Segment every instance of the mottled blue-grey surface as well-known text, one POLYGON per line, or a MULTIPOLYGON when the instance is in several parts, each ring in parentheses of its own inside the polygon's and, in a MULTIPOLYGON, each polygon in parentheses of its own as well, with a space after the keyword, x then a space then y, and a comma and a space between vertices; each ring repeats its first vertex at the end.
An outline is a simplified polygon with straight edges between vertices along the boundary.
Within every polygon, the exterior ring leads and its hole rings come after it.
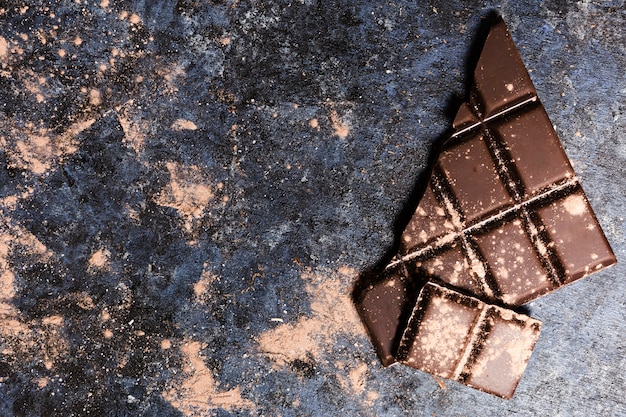
POLYGON ((624 2, 506 1, 211 1, 66 1, 0 5, 0 416, 216 416, 239 415, 294 416, 626 416, 625 196, 626 192, 626 7, 624 2), (426 167, 432 144, 447 133, 456 107, 466 93, 468 66, 483 19, 493 12, 502 14, 618 260, 617 265, 529 304, 526 311, 543 322, 543 332, 514 398, 506 401, 448 381, 442 386, 430 375, 405 367, 381 368, 348 296, 359 272, 377 263, 394 242, 394 223, 426 167))

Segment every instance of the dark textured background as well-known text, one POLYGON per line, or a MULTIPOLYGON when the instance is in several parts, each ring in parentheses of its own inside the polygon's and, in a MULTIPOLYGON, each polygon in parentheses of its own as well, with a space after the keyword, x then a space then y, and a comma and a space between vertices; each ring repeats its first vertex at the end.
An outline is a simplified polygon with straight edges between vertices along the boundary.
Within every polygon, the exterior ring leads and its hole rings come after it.
POLYGON ((625 200, 626 190, 626 7, 623 2, 507 1, 503 2, 325 1, 68 1, 0 5, 0 416, 221 416, 232 415, 303 416, 351 415, 357 416, 626 416, 625 200), (457 103, 465 95, 468 66, 484 17, 495 10, 503 16, 620 264, 527 305, 530 314, 543 321, 543 333, 514 398, 508 402, 448 381, 442 387, 432 376, 404 367, 381 368, 348 297, 358 273, 375 264, 394 241, 393 225, 426 165, 431 145, 448 131, 457 103))

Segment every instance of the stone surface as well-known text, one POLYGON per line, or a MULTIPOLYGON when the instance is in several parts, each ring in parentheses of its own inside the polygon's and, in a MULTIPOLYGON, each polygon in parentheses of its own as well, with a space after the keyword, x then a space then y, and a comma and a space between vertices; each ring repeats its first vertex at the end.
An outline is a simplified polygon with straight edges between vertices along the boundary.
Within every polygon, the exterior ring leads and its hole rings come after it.
POLYGON ((624 294, 626 155, 624 140, 626 97, 626 7, 623 2, 430 2, 428 6, 413 2, 317 1, 280 2, 98 0, 0 4, 0 414, 20 416, 116 415, 121 416, 281 415, 286 416, 359 415, 626 415, 624 294), (432 376, 407 368, 382 369, 351 301, 350 292, 358 274, 378 262, 397 238, 393 228, 424 173, 434 142, 446 135, 463 96, 483 18, 495 10, 503 15, 534 83, 620 264, 530 304, 525 312, 543 321, 543 332, 515 395, 509 402, 449 382, 444 388, 432 376))

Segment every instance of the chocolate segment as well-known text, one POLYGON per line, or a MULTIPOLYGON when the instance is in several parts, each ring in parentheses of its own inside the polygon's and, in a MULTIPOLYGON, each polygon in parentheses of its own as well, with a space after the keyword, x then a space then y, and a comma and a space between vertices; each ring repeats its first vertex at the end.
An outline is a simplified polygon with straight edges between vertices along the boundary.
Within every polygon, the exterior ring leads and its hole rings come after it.
POLYGON ((489 150, 485 134, 478 133, 468 138, 451 143, 441 154, 438 163, 445 175, 440 179, 448 184, 452 193, 451 197, 455 198, 460 208, 460 214, 468 223, 485 216, 501 210, 513 204, 513 200, 509 194, 497 171, 496 166, 489 150))
POLYGON ((616 260, 586 198, 548 117, 539 99, 503 22, 499 20, 490 31, 475 73, 475 86, 469 104, 461 105, 453 125, 455 131, 445 144, 432 172, 428 193, 401 238, 400 259, 426 266, 429 272, 451 242, 456 242, 464 257, 463 263, 455 259, 455 266, 463 264, 463 271, 442 266, 433 272, 432 279, 459 287, 487 300, 509 305, 521 305, 559 287, 614 264, 616 260), (439 216, 423 217, 433 211, 435 200, 439 216))
POLYGON ((505 398, 511 398, 526 368, 540 333, 541 323, 534 319, 494 306, 490 306, 485 315, 485 319, 481 324, 482 328, 477 338, 477 344, 472 348, 476 349, 466 364, 461 377, 464 384, 483 391, 505 398))
POLYGON ((426 243, 436 237, 441 236, 449 232, 454 230, 452 223, 448 222, 445 211, 442 204, 438 201, 432 189, 432 184, 429 184, 420 202, 420 205, 406 227, 405 231, 402 236, 403 244, 408 247, 414 247, 417 245, 426 243))
POLYGON ((479 114, 485 119, 507 110, 526 100, 536 97, 536 91, 513 42, 510 34, 504 22, 501 20, 493 25, 485 42, 474 75, 475 82, 471 100, 479 114))
POLYGON ((472 330, 476 324, 484 304, 475 299, 461 295, 433 284, 427 284, 422 290, 416 304, 413 314, 402 339, 398 356, 402 363, 433 374, 450 379, 455 378, 455 369, 469 342, 472 330))
POLYGON ((602 232, 594 214, 582 190, 578 188, 575 192, 539 209, 538 212, 542 222, 545 226, 558 258, 560 266, 563 270, 562 283, 568 283, 574 281, 615 263, 615 258, 602 232))
POLYGON ((475 240, 494 280, 498 284, 499 298, 507 305, 520 305, 529 300, 546 293, 556 287, 557 283, 552 281, 541 260, 540 256, 533 244, 524 227, 524 222, 519 218, 515 218, 483 234, 476 236, 475 240), (513 281, 512 277, 517 277, 513 281))
POLYGON ((398 359, 404 364, 447 379, 452 379, 489 393, 506 398, 512 396, 528 362, 540 331, 541 323, 531 318, 500 307, 486 304, 476 299, 429 282, 422 290, 399 346, 398 359))
POLYGON ((505 163, 513 173, 511 174, 517 181, 520 187, 520 194, 527 198, 531 197, 547 189, 552 185, 573 178, 575 174, 546 113, 541 105, 531 105, 522 112, 517 112, 512 116, 494 123, 493 132, 502 142, 508 154, 509 161, 505 163))
POLYGON ((447 248, 433 256, 417 262, 415 264, 418 268, 422 268, 425 274, 440 281, 445 281, 457 288, 464 290, 469 293, 482 295, 483 287, 472 272, 466 256, 463 253, 460 242, 447 248))
POLYGON ((480 122, 479 118, 477 117, 467 103, 462 103, 453 122, 453 127, 457 132, 465 129, 469 130, 478 126, 480 122))
POLYGON ((384 366, 388 366, 396 362, 395 355, 399 338, 402 333, 410 312, 414 304, 417 293, 415 278, 408 279, 405 266, 401 265, 396 268, 392 268, 386 271, 381 279, 369 284, 367 288, 360 293, 356 305, 359 313, 367 329, 379 357, 384 366))

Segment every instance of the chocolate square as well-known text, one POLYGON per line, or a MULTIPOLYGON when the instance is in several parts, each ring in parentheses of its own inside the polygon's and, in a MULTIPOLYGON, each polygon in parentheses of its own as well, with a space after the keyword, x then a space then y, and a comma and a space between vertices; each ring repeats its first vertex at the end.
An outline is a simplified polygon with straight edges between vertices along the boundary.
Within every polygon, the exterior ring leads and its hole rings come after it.
POLYGON ((615 263, 616 259, 581 188, 579 187, 576 191, 539 209, 538 213, 550 239, 549 247, 556 253, 558 260, 558 266, 562 273, 561 280, 564 284, 574 281, 615 263))
POLYGON ((497 286, 498 298, 504 303, 510 305, 519 305, 542 294, 546 293, 553 289, 558 284, 553 281, 541 260, 541 256, 525 229, 523 220, 516 217, 474 238, 482 256, 488 266, 489 272, 497 286))
POLYGON ((492 305, 487 310, 484 321, 480 324, 483 326, 472 356, 466 364, 462 377, 462 382, 469 386, 505 398, 512 397, 529 361, 540 333, 541 323, 534 319, 492 305))
POLYGON ((469 293, 482 295, 484 294, 483 285, 478 277, 473 271, 461 247, 460 242, 458 244, 448 247, 437 254, 415 262, 416 266, 422 268, 425 274, 432 280, 447 283, 455 287, 463 290, 469 293))
POLYGON ((520 188, 520 193, 523 198, 529 198, 547 189, 552 185, 573 178, 575 174, 543 107, 539 105, 530 105, 526 110, 494 123, 493 128, 494 134, 502 141, 509 158, 507 164, 520 188))
POLYGON ((410 312, 413 307, 417 293, 417 284, 415 278, 409 279, 404 264, 397 267, 388 269, 380 279, 368 284, 366 289, 360 291, 356 301, 357 309, 373 342, 378 355, 384 366, 388 366, 396 362, 395 357, 397 346, 410 312))
POLYGON ((513 201, 499 175, 486 142, 485 134, 477 133, 466 139, 452 144, 443 151, 439 158, 438 163, 445 175, 445 180, 449 185, 452 194, 458 203, 462 217, 465 221, 470 222, 510 206, 513 201))
POLYGON ((455 230, 452 223, 448 221, 444 208, 435 195, 432 183, 429 183, 420 201, 420 205, 406 227, 401 237, 402 252, 407 253, 412 249, 418 246, 422 246, 437 237, 448 233, 455 230))
POLYGON ((404 364, 448 379, 453 379, 460 359, 464 352, 471 337, 471 332, 477 321, 484 304, 473 298, 465 296, 429 282, 422 290, 401 342, 397 358, 404 364))

